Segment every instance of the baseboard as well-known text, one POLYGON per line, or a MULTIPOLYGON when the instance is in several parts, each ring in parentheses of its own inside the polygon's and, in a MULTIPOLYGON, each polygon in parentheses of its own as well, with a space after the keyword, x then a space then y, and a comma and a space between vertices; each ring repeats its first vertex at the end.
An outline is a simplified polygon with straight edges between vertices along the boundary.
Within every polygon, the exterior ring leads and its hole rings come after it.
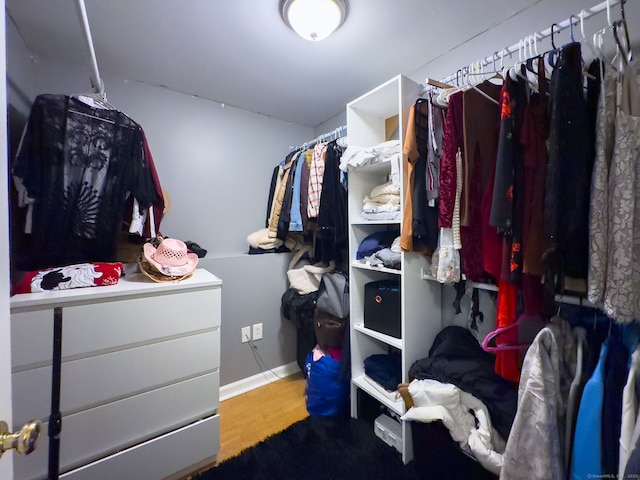
POLYGON ((300 368, 296 361, 291 363, 277 367, 269 371, 263 372, 220 387, 220 402, 225 400, 268 384, 282 378, 287 377, 300 372, 300 368))

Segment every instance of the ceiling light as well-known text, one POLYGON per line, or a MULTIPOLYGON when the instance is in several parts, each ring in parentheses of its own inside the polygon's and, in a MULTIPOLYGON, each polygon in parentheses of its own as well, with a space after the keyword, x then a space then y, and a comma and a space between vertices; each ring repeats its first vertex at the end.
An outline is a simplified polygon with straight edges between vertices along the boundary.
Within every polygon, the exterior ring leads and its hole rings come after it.
POLYGON ((347 0, 280 0, 280 12, 284 22, 303 38, 312 41, 317 41, 325 39, 343 23, 346 17, 348 8, 347 4, 347 0))

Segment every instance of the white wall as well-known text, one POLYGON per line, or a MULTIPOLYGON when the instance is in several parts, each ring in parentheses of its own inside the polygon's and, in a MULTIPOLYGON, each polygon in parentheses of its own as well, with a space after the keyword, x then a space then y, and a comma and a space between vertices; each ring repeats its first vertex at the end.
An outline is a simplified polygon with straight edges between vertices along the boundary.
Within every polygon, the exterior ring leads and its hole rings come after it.
MULTIPOLYGON (((275 368, 295 361, 295 327, 280 315, 280 298, 286 289, 286 266, 289 254, 248 255, 247 234, 264 227, 268 194, 273 169, 289 152, 290 147, 315 137, 312 129, 172 91, 162 87, 146 85, 102 72, 109 101, 141 125, 146 133, 163 188, 171 194, 172 206, 160 227, 164 235, 197 242, 210 253, 201 265, 223 278, 222 311, 221 380, 223 385, 259 373, 260 369, 249 348, 240 342, 240 327, 259 322, 264 323, 264 338, 258 345, 269 367, 275 368)), ((75 94, 90 91, 89 70, 40 58, 33 58, 9 19, 7 25, 9 105, 12 125, 10 140, 14 149, 34 97, 41 93, 75 94)))
MULTIPOLYGON (((404 73, 415 81, 424 84, 427 76, 439 80, 455 73, 459 69, 511 46, 518 44, 520 40, 536 32, 548 30, 554 22, 558 23, 568 19, 573 15, 577 16, 583 8, 587 10, 601 2, 598 0, 540 0, 518 15, 515 11, 511 17, 458 46, 441 56, 426 63, 414 71, 404 73)), ((640 47, 640 29, 635 27, 640 24, 640 1, 627 1, 625 5, 625 15, 630 32, 631 42, 636 52, 640 47)), ((585 37, 590 41, 594 32, 607 26, 607 17, 604 11, 584 20, 585 37)), ((554 36, 554 43, 558 47, 570 41, 570 32, 568 28, 554 36)), ((550 37, 538 43, 538 49, 541 54, 551 48, 550 37)), ((611 54, 614 50, 613 36, 609 33, 605 41, 605 50, 611 54)), ((613 5, 611 9, 611 17, 614 21, 620 18, 620 5, 613 5)), ((504 60, 504 66, 510 66, 519 60, 517 52, 504 60)), ((580 41, 582 37, 579 25, 574 25, 573 32, 575 41, 580 41)), ((583 46, 583 53, 587 59, 591 56, 589 47, 583 46)), ((416 56, 421 55, 419 46, 416 50, 416 56)), ((507 1, 504 8, 509 9, 507 1)), ((422 48, 428 49, 428 44, 422 48)), ((576 16, 576 22, 580 21, 576 16)), ((424 58, 429 57, 425 53, 424 58)))

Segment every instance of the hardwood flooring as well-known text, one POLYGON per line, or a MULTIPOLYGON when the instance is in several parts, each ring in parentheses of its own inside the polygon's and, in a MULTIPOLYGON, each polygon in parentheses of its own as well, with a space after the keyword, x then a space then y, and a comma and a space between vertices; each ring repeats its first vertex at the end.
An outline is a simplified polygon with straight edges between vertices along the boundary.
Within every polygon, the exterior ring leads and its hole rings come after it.
MULTIPOLYGON (((221 402, 219 407, 220 419, 220 434, 221 444, 218 456, 218 463, 237 455, 244 450, 277 433, 308 416, 304 394, 306 383, 302 372, 276 381, 264 386, 221 402)), ((190 476, 184 479, 189 480, 190 476)))

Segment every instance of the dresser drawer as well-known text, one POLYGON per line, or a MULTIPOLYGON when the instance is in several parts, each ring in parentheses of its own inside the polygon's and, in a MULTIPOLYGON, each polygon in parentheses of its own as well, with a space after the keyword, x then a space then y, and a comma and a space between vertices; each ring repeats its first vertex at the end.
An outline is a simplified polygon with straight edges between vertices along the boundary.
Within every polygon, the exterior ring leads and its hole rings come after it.
POLYGON ((176 473, 181 472, 193 466, 206 462, 211 464, 215 462, 220 445, 219 434, 220 415, 216 415, 195 423, 115 454, 60 476, 60 480, 102 480, 125 479, 161 479, 176 473))
MULTIPOLYGON (((64 417, 62 422, 60 472, 63 473, 116 453, 159 435, 163 435, 216 413, 219 384, 218 372, 201 376, 64 417)), ((45 423, 38 447, 30 456, 14 456, 14 471, 16 480, 41 479, 46 477, 48 452, 48 438, 45 423)), ((180 453, 161 448, 156 456, 137 457, 139 461, 157 462, 171 472, 173 467, 167 467, 167 462, 173 463, 175 454, 177 463, 191 461, 189 457, 183 460, 180 453)), ((209 443, 205 448, 206 457, 217 454, 219 444, 219 434, 211 431, 211 437, 207 437, 205 431, 205 437, 209 443)), ((166 474, 157 477, 143 473, 139 475, 80 477, 76 478, 107 479, 163 478, 166 474)), ((179 447, 185 450, 196 449, 203 451, 202 444, 187 443, 179 447)), ((218 420, 211 420, 210 428, 218 425, 218 420)), ((98 469, 101 475, 106 475, 105 469, 98 469)), ((119 468, 127 468, 118 460, 119 468)), ((139 463, 136 468, 142 468, 139 463)))
MULTIPOLYGON (((64 415, 95 406, 217 370, 219 366, 220 356, 219 349, 220 329, 212 331, 89 357, 63 362, 61 378, 61 410, 64 415)), ((32 418, 47 419, 50 413, 51 389, 51 366, 46 366, 12 374, 14 425, 19 426, 32 418)), ((217 406, 218 394, 216 390, 214 401, 213 408, 217 406)))
MULTIPOLYGON (((187 334, 220 326, 221 293, 220 288, 208 290, 163 294, 123 300, 113 300, 63 308, 63 334, 62 351, 63 359, 80 357, 95 353, 187 334)), ((51 363, 53 334, 53 308, 28 312, 13 313, 11 317, 12 359, 14 371, 51 363)))

